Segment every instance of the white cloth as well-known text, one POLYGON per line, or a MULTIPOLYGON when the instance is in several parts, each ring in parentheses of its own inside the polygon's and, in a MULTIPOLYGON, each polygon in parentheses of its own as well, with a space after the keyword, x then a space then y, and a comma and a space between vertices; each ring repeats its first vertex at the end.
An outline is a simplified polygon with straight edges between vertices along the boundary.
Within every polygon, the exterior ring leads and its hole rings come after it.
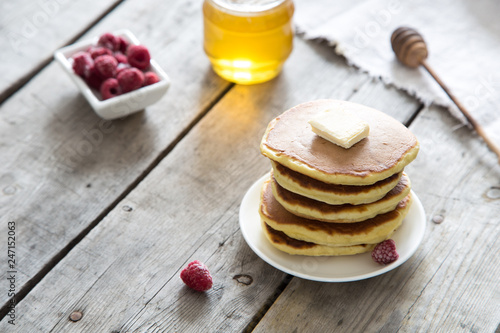
POLYGON ((375 0, 294 0, 296 8, 294 20, 298 32, 308 39, 326 39, 335 48, 335 52, 344 56, 349 63, 358 67, 372 76, 381 78, 385 82, 407 91, 426 104, 433 103, 447 107, 457 118, 464 122, 464 118, 453 103, 439 86, 423 68, 409 69, 397 61, 391 47, 390 38, 393 31, 400 26, 412 27, 421 33, 429 50, 428 64, 433 69, 496 143, 500 143, 500 0, 395 0, 391 1, 375 0))

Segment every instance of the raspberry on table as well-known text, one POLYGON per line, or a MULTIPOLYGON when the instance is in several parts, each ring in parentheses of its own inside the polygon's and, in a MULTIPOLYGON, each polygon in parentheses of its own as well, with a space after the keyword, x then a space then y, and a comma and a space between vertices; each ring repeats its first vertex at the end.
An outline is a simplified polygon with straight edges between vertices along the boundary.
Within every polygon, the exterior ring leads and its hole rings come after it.
POLYGON ((117 76, 117 79, 119 83, 123 93, 129 92, 137 89, 141 87, 144 81, 144 76, 143 72, 136 68, 127 68, 122 70, 121 70, 117 76))
POLYGON ((371 255, 373 260, 378 263, 385 265, 395 261, 399 258, 399 254, 396 251, 396 245, 393 239, 388 239, 376 245, 371 255))
POLYGON ((105 34, 101 35, 98 41, 97 45, 105 47, 111 50, 112 51, 116 51, 120 50, 120 42, 119 38, 114 35, 110 33, 103 33, 105 34))
POLYGON ((121 94, 121 89, 119 85, 118 80, 114 78, 108 78, 101 84, 100 91, 103 100, 104 100, 117 96, 121 94))
POLYGON ((116 68, 118 64, 118 61, 111 55, 104 55, 97 57, 94 61, 94 65, 96 69, 98 74, 104 79, 111 78, 115 76, 116 74, 116 68))
POLYGON ((127 55, 128 63, 132 66, 143 70, 149 67, 151 58, 148 50, 145 46, 141 45, 130 45, 127 50, 127 55))
POLYGON ((85 78, 89 75, 89 73, 90 69, 94 66, 94 62, 90 54, 82 51, 83 52, 77 52, 77 53, 73 55, 72 60, 73 58, 73 63, 72 67, 74 72, 78 75, 85 78))
POLYGON ((204 264, 197 260, 195 260, 182 270, 180 276, 184 283, 189 287, 195 290, 200 291, 207 291, 212 287, 213 283, 212 277, 208 269, 204 264))
POLYGON ((143 86, 146 86, 159 82, 160 80, 157 74, 153 72, 147 72, 145 73, 144 74, 144 79, 143 86))

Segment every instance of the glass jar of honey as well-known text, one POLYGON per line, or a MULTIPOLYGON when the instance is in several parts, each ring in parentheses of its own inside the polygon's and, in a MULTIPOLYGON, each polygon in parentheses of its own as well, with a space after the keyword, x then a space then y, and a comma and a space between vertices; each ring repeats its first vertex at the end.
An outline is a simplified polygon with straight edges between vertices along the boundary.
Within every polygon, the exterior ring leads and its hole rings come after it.
POLYGON ((278 75, 285 61, 291 53, 293 46, 293 33, 292 18, 294 10, 293 0, 205 0, 203 5, 204 23, 204 49, 210 61, 215 72, 226 80, 241 84, 251 84, 263 82, 271 79, 278 75))

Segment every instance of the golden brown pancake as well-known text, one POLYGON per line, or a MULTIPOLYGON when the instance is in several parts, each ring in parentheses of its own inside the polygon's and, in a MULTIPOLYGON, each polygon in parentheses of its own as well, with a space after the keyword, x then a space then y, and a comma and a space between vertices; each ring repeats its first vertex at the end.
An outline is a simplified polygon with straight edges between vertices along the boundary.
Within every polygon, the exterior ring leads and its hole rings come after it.
POLYGON ((365 220, 390 211, 394 210, 400 201, 404 199, 409 194, 411 189, 411 185, 409 177, 404 173, 396 186, 392 189, 381 199, 371 203, 359 205, 344 204, 340 205, 333 205, 307 198, 287 190, 280 186, 275 180, 271 172, 271 183, 274 196, 277 201, 287 210, 293 214, 309 219, 313 219, 325 222, 346 223, 353 223, 365 220))
POLYGON ((397 185, 401 177, 402 172, 395 174, 372 185, 360 186, 362 185, 351 185, 331 184, 325 183, 294 171, 278 163, 271 161, 273 168, 274 178, 280 186, 290 191, 306 197, 333 205, 350 204, 356 205, 370 203, 378 200, 382 198, 392 189, 397 185))
POLYGON ((273 229, 284 232, 288 236, 295 239, 330 246, 347 246, 363 244, 373 244, 378 243, 390 237, 392 234, 401 224, 408 211, 411 204, 411 194, 399 203, 395 210, 382 214, 362 222, 352 223, 328 223, 310 219, 303 218, 295 215, 286 210, 274 197, 270 183, 270 179, 264 182, 261 194, 260 208, 259 212, 262 220, 273 229))
POLYGON ((348 246, 327 246, 294 239, 288 236, 283 232, 273 229, 262 220, 262 227, 265 235, 272 245, 278 249, 284 252, 295 255, 320 256, 329 256, 352 255, 370 251, 374 248, 376 244, 364 244, 348 246))
POLYGON ((398 173, 408 164, 416 158, 419 148, 419 144, 415 136, 400 122, 380 111, 359 104, 337 100, 319 100, 301 104, 285 112, 270 122, 261 142, 260 148, 263 155, 295 171, 326 183, 352 185, 369 185, 398 173), (342 108, 353 113, 370 125, 370 135, 347 150, 324 139, 313 132, 308 121, 319 113, 332 108, 342 108))

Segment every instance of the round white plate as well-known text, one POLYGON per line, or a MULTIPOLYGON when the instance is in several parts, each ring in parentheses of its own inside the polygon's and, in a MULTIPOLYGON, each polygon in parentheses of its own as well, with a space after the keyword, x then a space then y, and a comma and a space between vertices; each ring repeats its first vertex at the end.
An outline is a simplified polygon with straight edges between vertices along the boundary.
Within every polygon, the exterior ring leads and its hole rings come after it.
POLYGON ((246 193, 242 201, 239 214, 240 227, 244 238, 252 250, 267 263, 284 272, 305 279, 326 282, 344 282, 362 280, 382 274, 394 269, 402 264, 413 255, 421 242, 425 233, 426 221, 424 209, 417 195, 412 190, 413 202, 407 215, 400 228, 394 233, 392 238, 396 243, 399 258, 394 262, 385 266, 375 263, 371 257, 371 253, 367 253, 347 256, 338 256, 316 257, 287 254, 273 247, 267 239, 261 227, 261 222, 258 210, 260 202, 260 191, 263 183, 269 175, 265 175, 253 184, 246 193))

